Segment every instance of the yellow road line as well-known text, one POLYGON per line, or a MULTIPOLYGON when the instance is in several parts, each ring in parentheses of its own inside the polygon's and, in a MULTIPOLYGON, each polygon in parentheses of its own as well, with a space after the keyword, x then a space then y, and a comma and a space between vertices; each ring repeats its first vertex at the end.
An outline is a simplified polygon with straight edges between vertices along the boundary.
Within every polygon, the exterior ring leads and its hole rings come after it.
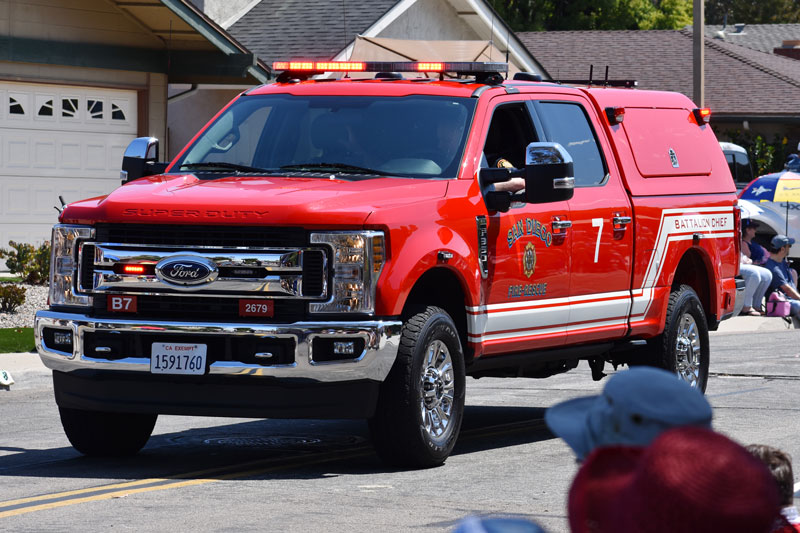
MULTIPOLYGON (((134 494, 206 484, 226 480, 258 475, 293 468, 301 467, 343 459, 348 459, 368 455, 372 451, 364 448, 347 453, 329 453, 322 456, 304 458, 304 460, 241 471, 231 472, 210 478, 190 479, 178 480, 174 478, 156 478, 134 482, 111 485, 47 495, 31 498, 0 503, 0 509, 35 501, 50 500, 60 500, 22 507, 5 511, 0 511, 0 518, 4 518, 37 511, 96 501, 106 500, 134 494), (68 496, 103 491, 102 493, 72 499, 68 496), (123 489, 106 492, 109 488, 119 488, 123 489), (151 486, 140 486, 153 483, 161 483, 151 486)), ((179 479, 190 476, 190 474, 181 474, 179 479)), ((230 467, 223 469, 213 469, 217 471, 232 469, 230 467)), ((258 464, 258 460, 245 465, 258 464)))
POLYGON ((275 459, 265 460, 263 459, 232 466, 231 465, 185 473, 163 478, 152 478, 114 484, 93 487, 37 496, 15 500, 0 502, 0 510, 10 506, 62 497, 65 497, 103 490, 133 487, 178 479, 193 478, 209 475, 218 472, 224 472, 229 471, 233 468, 249 467, 255 465, 262 465, 268 461, 274 461, 275 459))
MULTIPOLYGON (((312 457, 304 457, 278 465, 270 464, 286 458, 272 458, 190 472, 162 478, 153 478, 93 487, 0 502, 0 518, 83 503, 112 499, 134 494, 201 485, 226 480, 241 478, 339 460, 348 459, 369 455, 373 451, 367 447, 360 447, 347 452, 330 452, 312 457), (10 507, 17 507, 5 511, 10 507)), ((540 428, 544 426, 544 420, 528 420, 479 428, 463 432, 461 436, 468 439, 481 438, 540 428)))

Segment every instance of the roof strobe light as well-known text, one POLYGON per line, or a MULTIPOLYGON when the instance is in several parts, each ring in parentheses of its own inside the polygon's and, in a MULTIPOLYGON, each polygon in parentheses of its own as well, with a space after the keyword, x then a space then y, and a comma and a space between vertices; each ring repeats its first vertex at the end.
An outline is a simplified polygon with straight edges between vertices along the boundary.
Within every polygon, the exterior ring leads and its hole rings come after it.
POLYGON ((508 72, 508 63, 500 62, 392 62, 370 61, 361 62, 315 61, 278 61, 273 63, 273 71, 317 72, 354 71, 373 72, 454 72, 469 73, 492 72, 508 72))

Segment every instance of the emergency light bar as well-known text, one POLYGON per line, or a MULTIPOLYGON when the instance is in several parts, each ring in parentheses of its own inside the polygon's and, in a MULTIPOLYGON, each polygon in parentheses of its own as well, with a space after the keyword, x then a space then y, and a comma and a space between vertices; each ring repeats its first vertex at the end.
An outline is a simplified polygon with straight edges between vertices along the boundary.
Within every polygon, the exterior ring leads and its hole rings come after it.
POLYGON ((477 73, 495 73, 508 71, 508 64, 503 62, 391 62, 371 61, 357 62, 349 61, 345 62, 333 61, 278 61, 273 63, 273 70, 311 73, 360 71, 365 72, 440 72, 477 73))

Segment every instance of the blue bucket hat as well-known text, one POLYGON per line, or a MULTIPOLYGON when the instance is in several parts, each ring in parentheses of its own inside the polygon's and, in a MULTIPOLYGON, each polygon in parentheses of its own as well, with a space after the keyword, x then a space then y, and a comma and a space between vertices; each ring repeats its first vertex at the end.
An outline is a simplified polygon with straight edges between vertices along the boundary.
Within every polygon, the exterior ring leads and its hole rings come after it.
POLYGON ((711 428, 712 408, 703 395, 673 373, 652 367, 635 367, 613 375, 607 382, 601 395, 577 398, 554 405, 545 412, 545 421, 552 432, 566 442, 574 451, 578 459, 582 460, 596 447, 618 444, 640 446, 646 446, 666 429, 689 425, 711 428))

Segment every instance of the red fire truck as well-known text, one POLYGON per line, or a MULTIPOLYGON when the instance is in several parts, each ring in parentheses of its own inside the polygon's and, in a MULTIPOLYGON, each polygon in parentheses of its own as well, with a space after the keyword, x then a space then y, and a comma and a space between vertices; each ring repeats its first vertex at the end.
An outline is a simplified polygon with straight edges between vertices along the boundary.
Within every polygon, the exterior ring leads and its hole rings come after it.
POLYGON ((132 142, 123 161, 124 185, 108 195, 67 205, 54 229, 49 309, 37 313, 35 332, 38 352, 53 373, 55 396, 65 431, 75 448, 88 455, 134 454, 147 442, 158 414, 299 418, 367 418, 377 453, 389 463, 418 467, 443 463, 455 444, 463 417, 466 376, 545 377, 572 369, 586 359, 599 380, 605 363, 657 365, 672 371, 704 391, 710 362, 708 331, 730 315, 743 288, 737 281, 740 232, 734 182, 704 111, 680 94, 637 90, 609 80, 591 85, 544 82, 525 74, 504 80, 504 63, 345 63, 285 62, 277 82, 244 92, 218 113, 171 163, 158 163, 158 140, 146 137, 132 142), (315 79, 315 74, 339 70, 378 73, 367 78, 315 79), (404 80, 406 70, 434 75, 404 80))

